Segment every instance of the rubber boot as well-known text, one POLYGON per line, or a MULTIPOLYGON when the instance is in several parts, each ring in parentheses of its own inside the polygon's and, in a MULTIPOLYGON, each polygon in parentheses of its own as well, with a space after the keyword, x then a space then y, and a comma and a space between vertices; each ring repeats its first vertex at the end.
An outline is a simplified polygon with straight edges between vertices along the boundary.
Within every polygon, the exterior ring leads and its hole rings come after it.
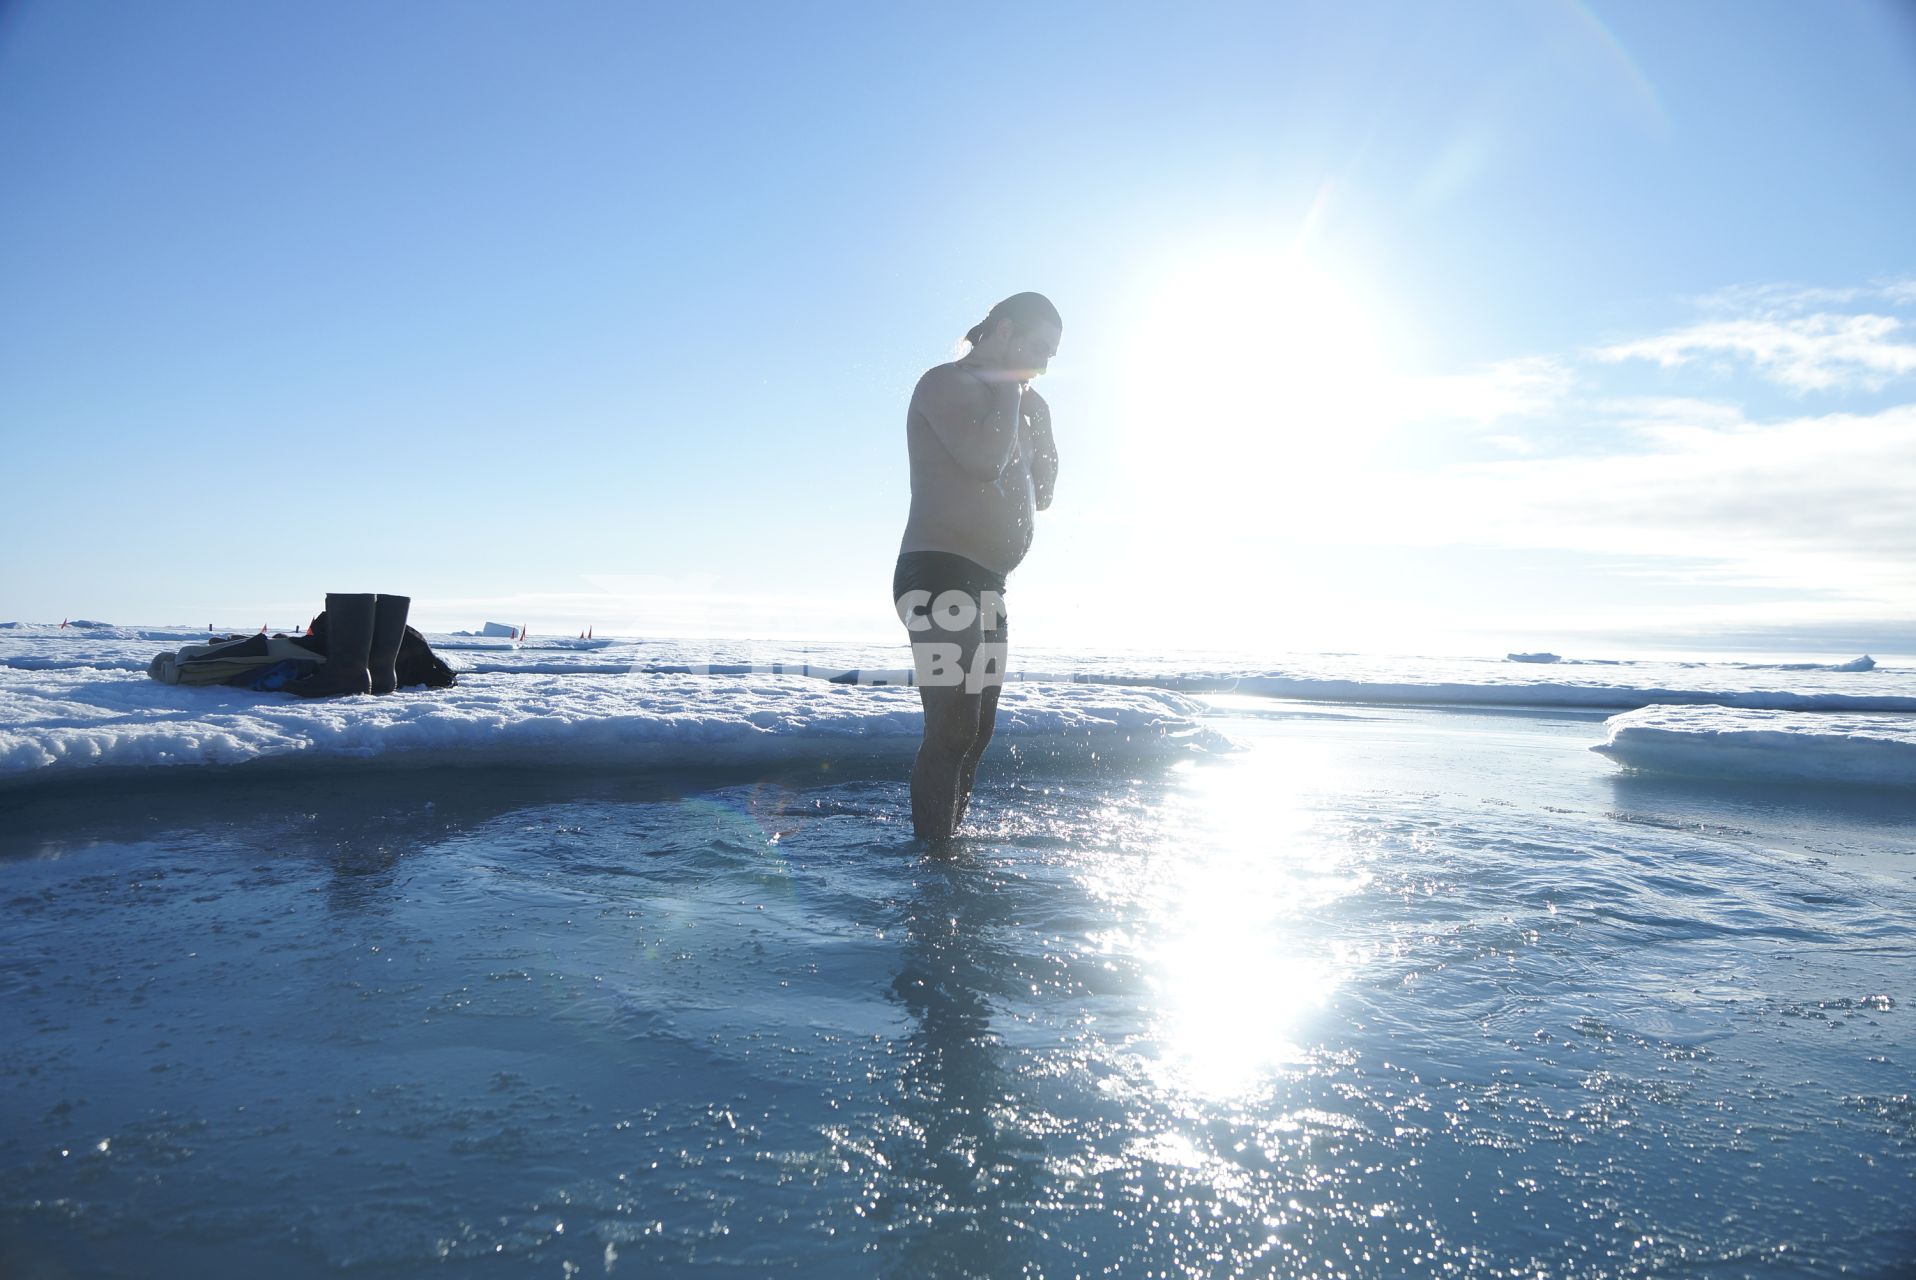
POLYGON ((369 655, 372 642, 375 607, 375 595, 328 593, 326 597, 327 657, 319 670, 311 676, 284 686, 285 691, 305 697, 321 697, 365 694, 370 692, 369 655))
POLYGON ((375 600, 374 618, 369 656, 371 692, 377 695, 389 694, 397 689, 396 659, 404 637, 410 597, 381 594, 375 600))

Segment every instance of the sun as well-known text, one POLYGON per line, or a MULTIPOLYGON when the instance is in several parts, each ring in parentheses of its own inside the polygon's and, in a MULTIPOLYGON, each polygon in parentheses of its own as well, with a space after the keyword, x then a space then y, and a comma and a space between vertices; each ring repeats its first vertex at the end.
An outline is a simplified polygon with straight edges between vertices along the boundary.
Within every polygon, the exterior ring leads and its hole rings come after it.
POLYGON ((1235 251, 1184 260, 1149 285, 1131 331, 1123 374, 1132 446, 1156 483, 1205 477, 1214 484, 1223 476, 1251 477, 1357 465, 1365 459, 1387 424, 1391 371, 1374 313, 1335 273, 1297 252, 1235 251))

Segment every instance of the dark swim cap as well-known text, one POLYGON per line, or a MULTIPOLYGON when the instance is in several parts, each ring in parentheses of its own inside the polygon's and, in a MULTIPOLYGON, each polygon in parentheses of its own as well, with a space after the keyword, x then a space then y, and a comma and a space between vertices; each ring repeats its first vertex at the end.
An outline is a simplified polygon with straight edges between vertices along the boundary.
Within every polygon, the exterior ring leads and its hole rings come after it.
POLYGON ((964 339, 975 347, 999 320, 1008 318, 1016 328, 1025 329, 1040 323, 1051 323, 1062 329, 1062 319, 1054 304, 1043 294, 1035 292, 1021 292, 1004 299, 991 308, 984 320, 967 332, 964 339))

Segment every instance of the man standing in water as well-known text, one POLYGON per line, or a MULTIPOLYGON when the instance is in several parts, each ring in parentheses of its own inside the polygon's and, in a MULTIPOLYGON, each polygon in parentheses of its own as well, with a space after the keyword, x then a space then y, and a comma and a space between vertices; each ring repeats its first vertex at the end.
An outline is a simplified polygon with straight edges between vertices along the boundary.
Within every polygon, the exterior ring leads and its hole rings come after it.
POLYGON ((1022 561, 1032 541, 1035 512, 1050 506, 1058 465, 1048 405, 1028 384, 1045 370, 1061 339, 1061 318, 1042 294, 1027 292, 1002 300, 965 336, 971 348, 960 360, 934 367, 920 377, 906 419, 913 497, 892 585, 895 604, 908 629, 924 714, 924 737, 913 767, 911 789, 914 830, 922 839, 948 839, 963 819, 979 761, 993 731, 1008 638, 1003 602, 1007 574, 1022 561))

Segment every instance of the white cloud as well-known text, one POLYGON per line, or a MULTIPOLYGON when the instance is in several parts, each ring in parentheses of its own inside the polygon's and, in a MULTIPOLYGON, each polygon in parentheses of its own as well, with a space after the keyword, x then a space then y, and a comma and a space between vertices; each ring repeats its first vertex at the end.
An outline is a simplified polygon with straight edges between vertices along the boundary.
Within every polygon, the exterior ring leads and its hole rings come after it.
POLYGON ((1704 311, 1746 317, 1772 318, 1851 306, 1859 302, 1886 303, 1893 307, 1916 303, 1916 278, 1884 278, 1867 285, 1829 287, 1773 283, 1731 286, 1694 299, 1694 303, 1704 311))
POLYGON ((1904 322, 1893 316, 1869 314, 1849 315, 1820 312, 1802 316, 1710 321, 1656 337, 1602 347, 1593 353, 1606 362, 1645 358, 1667 368, 1682 365, 1701 355, 1716 354, 1747 359, 1763 374, 1798 391, 1844 388, 1878 389, 1891 380, 1916 371, 1916 344, 1896 340, 1904 322))
POLYGON ((1449 419, 1488 424, 1511 418, 1534 416, 1555 408, 1575 386, 1575 374, 1565 363, 1550 357, 1532 356, 1499 361, 1471 374, 1442 375, 1409 380, 1401 389, 1403 417, 1414 419, 1449 419))
MULTIPOLYGON (((1690 396, 1622 397, 1604 395, 1604 365, 1535 356, 1492 365, 1476 373, 1408 382, 1405 421, 1466 421, 1506 457, 1419 470, 1319 472, 1258 509, 1258 533, 1288 547, 1456 548, 1461 563, 1474 553, 1561 553, 1564 579, 1549 592, 1558 605, 1513 596, 1504 623, 1542 620, 1551 606, 1569 610, 1555 622, 1584 631, 1684 632, 1807 637, 1909 636, 1883 648, 1916 651, 1916 425, 1916 402, 1876 411, 1752 421, 1740 406, 1690 396), (1587 592, 1590 605, 1560 605, 1587 592)), ((1892 281, 1844 291, 1765 286, 1719 294, 1706 321, 1594 352, 1603 361, 1650 359, 1671 368, 1744 361, 1768 378, 1796 389, 1876 387, 1916 372, 1916 336, 1893 314, 1837 314, 1844 305, 1886 309, 1916 298, 1916 281, 1892 281)), ((1485 617, 1502 606, 1482 600, 1485 617)))
POLYGON ((1670 413, 1651 437, 1651 449, 1599 458, 1525 459, 1457 466, 1407 484, 1393 498, 1392 534, 1419 545, 1463 544, 1565 550, 1665 562, 1672 578, 1817 593, 1916 614, 1916 443, 1916 405, 1903 405, 1872 415, 1827 415, 1763 425, 1727 421, 1716 409, 1689 423, 1670 413))
POLYGON ((1688 397, 1626 397, 1602 402, 1596 408, 1607 416, 1616 429, 1632 433, 1642 438, 1674 445, 1694 438, 1700 432, 1739 430, 1749 426, 1741 409, 1734 405, 1688 397))

